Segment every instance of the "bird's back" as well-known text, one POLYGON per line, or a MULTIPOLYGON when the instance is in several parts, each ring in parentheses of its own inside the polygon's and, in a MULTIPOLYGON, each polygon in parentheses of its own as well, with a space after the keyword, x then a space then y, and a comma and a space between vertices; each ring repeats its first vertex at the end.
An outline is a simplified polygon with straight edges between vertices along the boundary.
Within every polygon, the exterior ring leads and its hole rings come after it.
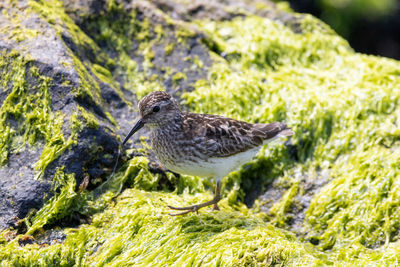
POLYGON ((277 122, 266 124, 257 123, 253 124, 224 117, 215 115, 204 114, 184 113, 183 128, 186 138, 193 140, 202 151, 206 155, 210 157, 228 157, 262 145, 280 136, 289 136, 294 133, 288 128, 285 123, 277 122))
POLYGON ((159 160, 169 169, 179 173, 200 176, 213 176, 219 179, 253 158, 263 144, 280 136, 287 136, 292 134, 291 130, 287 128, 284 123, 277 122, 269 124, 253 124, 215 115, 187 113, 183 113, 180 120, 157 129, 152 134, 152 140, 153 148, 159 160))

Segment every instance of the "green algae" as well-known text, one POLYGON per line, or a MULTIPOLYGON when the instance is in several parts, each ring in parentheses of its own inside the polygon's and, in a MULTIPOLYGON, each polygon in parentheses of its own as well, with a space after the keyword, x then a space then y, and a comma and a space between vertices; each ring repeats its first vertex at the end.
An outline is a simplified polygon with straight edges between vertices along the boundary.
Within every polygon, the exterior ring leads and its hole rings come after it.
MULTIPOLYGON (((363 264, 368 262, 369 248, 377 248, 398 241, 398 215, 399 211, 397 181, 399 176, 397 151, 399 134, 396 124, 399 119, 398 105, 399 101, 400 64, 392 60, 357 54, 352 51, 345 41, 336 36, 328 29, 317 30, 314 19, 307 17, 305 32, 300 35, 277 23, 257 17, 246 17, 227 22, 199 22, 200 27, 208 32, 208 37, 218 46, 217 50, 226 52, 227 61, 221 60, 210 69, 208 81, 199 81, 196 85, 196 90, 183 96, 190 107, 197 112, 216 113, 256 122, 286 121, 296 132, 292 142, 298 145, 299 163, 303 172, 327 170, 332 180, 315 196, 307 213, 304 227, 309 231, 308 236, 323 249, 333 249, 332 258, 343 254, 349 247, 351 252, 343 259, 350 260, 365 252, 363 264)), ((282 224, 281 216, 297 189, 297 185, 289 190, 271 210, 276 216, 278 225, 282 224)), ((395 255, 380 249, 373 252, 381 258, 390 258, 395 262, 399 261, 395 255)), ((294 176, 293 169, 284 170, 287 176, 294 176)))
POLYGON ((0 33, 5 34, 6 38, 14 40, 19 43, 29 38, 31 39, 36 37, 40 34, 39 30, 30 28, 28 26, 21 23, 25 16, 27 11, 19 12, 16 2, 9 1, 6 4, 10 5, 11 8, 7 9, 6 8, 2 9, 2 14, 7 21, 7 23, 2 24, 2 28, 0 29, 0 33))
MULTIPOLYGON (((166 205, 187 205, 204 201, 212 197, 210 192, 198 186, 198 192, 189 192, 190 184, 181 195, 161 191, 147 191, 140 189, 126 189, 117 197, 116 202, 103 211, 95 213, 90 225, 82 225, 76 229, 72 228, 67 230, 67 238, 63 243, 49 246, 40 246, 36 244, 28 244, 22 247, 18 243, 19 237, 8 243, 0 253, 3 265, 24 265, 37 264, 44 266, 49 264, 60 265, 136 265, 145 266, 156 261, 159 266, 167 264, 177 266, 184 264, 236 265, 240 266, 256 262, 261 265, 289 263, 295 259, 299 263, 305 264, 315 261, 319 253, 308 245, 299 243, 294 235, 265 222, 260 217, 252 216, 242 203, 240 209, 233 208, 225 198, 220 204, 223 211, 214 213, 204 210, 200 214, 181 217, 172 217, 167 215, 170 211, 166 205), (221 241, 227 244, 221 247, 221 241)), ((142 187, 153 190, 155 184, 154 175, 147 171, 147 158, 134 158, 121 176, 115 177, 111 185, 122 184, 124 179, 134 178, 133 187, 138 188, 142 187)), ((50 213, 54 218, 65 212, 66 208, 77 208, 78 195, 74 191, 74 178, 69 174, 67 184, 51 205, 46 206, 36 218, 47 218, 50 213), (58 206, 57 203, 63 198, 68 198, 75 205, 58 206)), ((104 209, 104 203, 110 201, 121 189, 109 187, 108 191, 90 205, 99 209, 104 209)), ((44 223, 42 219, 31 226, 29 233, 33 232, 34 227, 44 223)), ((62 172, 59 171, 60 185, 65 182, 62 172)), ((201 183, 200 179, 189 176, 186 182, 195 178, 197 183, 201 183)))
POLYGON ((182 80, 186 80, 187 77, 186 76, 183 72, 179 72, 175 73, 172 77, 172 82, 175 84, 179 83, 182 80))
MULTIPOLYGON (((157 262, 157 266, 167 265, 180 266, 184 264, 235 265, 240 266, 256 262, 260 264, 284 264, 289 255, 299 259, 303 263, 312 262, 313 256, 299 258, 299 252, 306 252, 308 247, 297 244, 294 236, 256 218, 250 218, 233 210, 223 203, 224 211, 217 214, 205 212, 196 216, 176 217, 167 216, 166 202, 181 202, 180 197, 173 194, 158 192, 150 193, 146 191, 134 189, 127 189, 118 197, 116 205, 95 217, 90 225, 82 226, 78 229, 71 229, 63 245, 56 245, 41 248, 37 245, 27 245, 22 248, 13 243, 8 244, 9 249, 14 249, 15 254, 7 254, 2 251, 0 256, 5 256, 3 264, 32 264, 40 262, 44 265, 48 264, 97 265, 123 266, 133 265, 144 266, 157 262), (228 246, 219 246, 222 239, 228 246), (83 248, 83 244, 89 245, 83 248)), ((195 195, 185 195, 188 203, 193 203, 209 198, 211 194, 199 194, 195 195)))
MULTIPOLYGON (((220 212, 212 212, 206 208, 199 213, 180 217, 169 217, 167 205, 181 206, 193 204, 211 199, 212 180, 195 177, 153 174, 148 169, 148 159, 136 156, 126 164, 112 177, 94 192, 75 193, 75 180, 72 174, 64 174, 60 168, 55 177, 58 191, 43 208, 27 221, 29 234, 40 232, 43 227, 77 212, 91 217, 92 223, 64 229, 67 237, 63 243, 43 247, 36 244, 19 245, 20 236, 7 243, 1 242, 0 258, 3 265, 156 265, 249 265, 253 266, 278 265, 398 265, 400 252, 399 229, 399 130, 397 126, 400 122, 399 104, 400 64, 396 61, 353 53, 347 43, 319 21, 309 16, 304 16, 301 25, 303 31, 300 35, 284 25, 271 20, 251 15, 229 21, 197 21, 196 26, 206 34, 214 62, 208 73, 208 79, 196 82, 194 91, 182 95, 183 101, 192 111, 220 114, 252 122, 286 121, 296 133, 291 142, 296 146, 298 161, 292 159, 283 144, 275 143, 263 148, 256 159, 223 179, 223 198, 220 212), (303 225, 307 234, 300 238, 282 228, 290 228, 286 215, 293 205, 294 198, 305 190, 301 175, 310 174, 310 179, 319 179, 317 174, 322 171, 330 174, 326 185, 313 197, 303 225), (243 198, 245 188, 260 180, 264 185, 282 177, 289 180, 291 185, 278 202, 273 205, 268 216, 248 208, 237 200, 243 198), (172 193, 163 183, 166 179, 177 187, 172 193)), ((114 27, 108 17, 104 18, 101 38, 119 51, 116 75, 124 77, 125 87, 132 89, 140 97, 161 86, 150 82, 129 54, 129 36, 137 36, 137 41, 146 42, 140 49, 148 52, 148 68, 151 64, 151 46, 148 21, 142 24, 130 14, 124 29, 116 22, 114 27), (141 30, 132 30, 132 25, 137 25, 141 30)), ((82 128, 82 121, 95 127, 98 120, 86 110, 82 109, 70 117, 70 128, 78 133, 82 128)), ((110 85, 114 84, 110 71, 103 65, 97 64, 90 67, 98 79, 110 85)), ((17 85, 24 72, 6 72, 17 85)), ((90 76, 84 64, 76 58, 73 66, 90 76)), ((190 30, 175 34, 183 40, 193 36, 190 30)), ((56 26, 60 22, 57 14, 49 18, 56 26)), ((156 34, 162 38, 162 32, 159 27, 156 34)), ((84 84, 85 89, 94 84, 84 84)), ((116 8, 112 1, 109 8, 116 8)))
MULTIPOLYGON (((1 86, 9 91, 0 109, 0 127, 5 130, 2 134, 0 140, 1 156, 1 163, 4 164, 8 161, 9 153, 14 153, 26 149, 33 149, 27 146, 34 146, 33 150, 43 147, 39 160, 35 163, 36 177, 40 177, 48 165, 55 159, 76 142, 75 138, 76 134, 71 134, 67 140, 64 137, 62 128, 64 124, 64 116, 59 112, 51 112, 51 99, 49 89, 51 85, 51 79, 40 74, 40 70, 32 64, 30 60, 17 54, 15 51, 11 53, 3 53, 1 59, 0 75, 3 77, 1 86), (17 122, 12 124, 13 120, 17 122)), ((57 203, 57 197, 49 201, 41 210, 37 212, 31 226, 30 218, 25 218, 24 220, 29 229, 27 234, 33 233, 35 230, 40 229, 43 225, 52 220, 55 215, 64 209, 64 212, 69 212, 67 203, 64 201, 57 203)), ((62 195, 69 194, 70 187, 57 185, 61 179, 62 172, 58 172, 54 178, 55 187, 61 189, 62 195)), ((67 179, 75 181, 74 175, 70 174, 67 179)))
MULTIPOLYGON (((82 130, 82 124, 79 120, 85 123, 87 127, 98 128, 98 121, 93 115, 82 108, 78 107, 79 115, 73 114, 70 118, 70 127, 72 131, 66 139, 64 135, 64 128, 69 126, 64 124, 67 118, 60 112, 52 112, 50 90, 52 83, 52 78, 40 74, 40 70, 35 65, 35 61, 31 59, 29 55, 22 56, 16 51, 5 51, 1 53, 0 64, 1 86, 6 94, 0 110, 0 126, 4 131, 1 136, 0 145, 1 165, 6 163, 10 153, 14 153, 24 149, 32 149, 26 146, 36 146, 33 149, 42 149, 39 160, 33 165, 37 171, 36 178, 41 177, 48 165, 76 143, 77 133, 82 130)), ((65 174, 59 170, 53 178, 54 190, 60 190, 61 194, 56 193, 36 215, 25 219, 28 229, 28 233, 33 233, 47 224, 58 220, 70 214, 75 209, 70 209, 71 201, 76 198, 75 188, 70 182, 75 179, 73 174, 65 174), (57 185, 61 179, 65 180, 61 186, 57 185)), ((59 33, 63 32, 63 27, 53 21, 53 17, 63 17, 65 26, 72 22, 73 26, 67 27, 72 33, 78 43, 82 40, 83 45, 90 46, 95 49, 94 43, 78 31, 78 27, 61 10, 51 10, 60 8, 59 2, 52 1, 57 5, 50 7, 44 2, 32 2, 26 11, 33 12, 37 9, 49 21, 57 24, 59 33)), ((91 99, 101 100, 99 94, 100 88, 81 62, 70 50, 74 65, 81 75, 81 87, 76 90, 76 97, 85 95, 91 99), (97 88, 97 94, 93 88, 97 88)), ((107 71, 94 64, 95 74, 104 80, 107 75, 107 71)), ((110 121, 115 123, 111 115, 106 113, 110 121)), ((63 85, 67 84, 64 80, 63 85)), ((15 24, 19 22, 14 20, 15 24)))
POLYGON ((91 113, 87 111, 82 107, 79 106, 78 108, 80 116, 80 117, 84 120, 82 121, 86 123, 84 124, 90 128, 98 129, 99 127, 99 123, 95 116, 91 113))
POLYGON ((65 174, 62 169, 58 169, 53 179, 54 183, 54 192, 60 189, 60 193, 51 198, 32 218, 26 218, 25 221, 28 227, 27 234, 32 234, 36 231, 42 229, 43 225, 49 224, 59 219, 64 217, 68 214, 71 214, 71 209, 74 205, 74 201, 77 197, 77 193, 75 192, 76 182, 74 174, 65 174))
POLYGON ((285 214, 286 213, 290 210, 293 200, 293 198, 297 195, 299 188, 298 182, 294 184, 285 192, 285 193, 282 197, 279 202, 275 203, 270 209, 269 211, 271 215, 275 217, 276 222, 275 223, 279 226, 284 226, 286 221, 285 214))
POLYGON ((19 55, 3 53, 1 59, 2 88, 8 88, 9 92, 0 109, 0 126, 4 131, 1 136, 0 146, 1 164, 6 164, 10 152, 24 149, 25 144, 34 145, 40 144, 44 139, 44 147, 40 158, 35 167, 39 175, 43 172, 48 164, 56 158, 67 148, 73 143, 72 139, 65 141, 62 131, 63 121, 63 115, 59 113, 53 113, 51 110, 51 100, 49 92, 49 88, 51 84, 51 78, 39 74, 38 68, 31 66, 29 60, 19 55), (30 84, 27 80, 27 76, 36 79, 36 84, 30 84), (10 121, 18 121, 18 127, 12 127, 10 121))
POLYGON ((123 82, 122 84, 124 88, 130 90, 135 93, 139 99, 154 90, 162 90, 160 83, 146 74, 147 70, 153 67, 152 61, 155 55, 152 46, 159 41, 163 33, 161 25, 154 26, 146 17, 143 21, 138 20, 136 11, 127 12, 122 5, 114 2, 110 2, 107 12, 94 19, 87 22, 85 26, 89 32, 94 32, 93 39, 98 43, 102 43, 108 50, 116 52, 115 61, 118 62, 113 70, 112 77, 107 74, 107 80, 103 79, 104 82, 113 84, 115 79, 122 78, 123 82), (144 59, 141 67, 145 70, 140 72, 139 65, 132 57, 133 54, 144 59), (134 43, 138 44, 137 52, 132 49, 134 43))
POLYGON ((163 90, 163 88, 158 81, 154 80, 149 80, 147 76, 143 72, 139 72, 139 67, 137 63, 124 52, 120 56, 120 63, 115 72, 117 77, 123 77, 124 81, 124 86, 128 89, 134 91, 138 98, 139 99, 143 97, 149 93, 154 90, 163 90))
POLYGON ((165 54, 166 56, 170 55, 173 51, 175 47, 175 44, 173 43, 169 43, 171 44, 167 44, 164 49, 165 50, 165 54))
MULTIPOLYGON (((41 176, 48 165, 57 158, 67 149, 76 144, 76 133, 71 134, 68 139, 65 139, 63 135, 62 128, 64 119, 62 115, 58 113, 58 117, 54 121, 53 128, 51 128, 52 134, 46 141, 46 145, 43 149, 41 156, 39 160, 35 165, 35 169, 40 172, 38 172, 37 177, 41 176)), ((52 117, 48 118, 51 119, 52 117)))
POLYGON ((72 64, 79 77, 80 86, 74 89, 74 93, 76 97, 86 101, 93 102, 96 106, 105 103, 100 94, 101 92, 98 81, 105 82, 115 90, 122 99, 124 99, 123 95, 118 84, 111 79, 109 70, 106 68, 111 68, 114 64, 113 60, 108 57, 88 35, 83 32, 65 12, 62 1, 57 0, 45 1, 35 1, 29 0, 30 12, 40 14, 42 18, 49 22, 62 40, 62 36, 66 34, 73 42, 76 47, 74 51, 67 45, 65 45, 72 60, 72 64), (86 59, 81 59, 87 51, 93 52, 96 56, 93 62, 86 59))

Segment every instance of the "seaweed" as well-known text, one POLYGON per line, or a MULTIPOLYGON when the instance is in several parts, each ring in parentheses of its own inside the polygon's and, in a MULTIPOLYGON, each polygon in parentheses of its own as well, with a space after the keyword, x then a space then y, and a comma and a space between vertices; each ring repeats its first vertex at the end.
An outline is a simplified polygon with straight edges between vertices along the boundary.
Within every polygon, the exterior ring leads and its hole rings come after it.
MULTIPOLYGON (((296 133, 288 143, 270 143, 262 149, 255 159, 223 179, 223 199, 218 213, 205 209, 196 214, 170 218, 167 205, 188 205, 211 199, 213 180, 189 176, 177 177, 170 173, 153 173, 149 167, 146 147, 123 155, 121 168, 100 186, 92 190, 77 190, 76 178, 61 167, 55 173, 53 195, 40 210, 26 218, 27 235, 15 234, 12 229, 2 232, 0 239, 0 258, 3 265, 183 265, 294 265, 396 265, 399 260, 399 222, 400 217, 399 188, 399 105, 400 64, 393 60, 355 53, 344 39, 335 34, 330 28, 311 16, 305 14, 299 21, 300 32, 279 21, 246 13, 228 20, 200 20, 180 24, 174 36, 179 39, 175 46, 188 47, 191 38, 201 31, 213 62, 207 72, 208 77, 193 84, 193 90, 180 95, 182 102, 190 111, 223 115, 251 122, 267 123, 274 121, 285 121, 296 133), (275 181, 282 181, 277 184, 283 195, 264 214, 258 204, 251 208, 242 203, 251 188, 265 189, 275 181), (72 227, 62 227, 66 237, 63 243, 44 245, 38 242, 38 233, 62 220, 67 220, 76 213, 88 219, 72 227), (310 203, 305 208, 301 234, 292 232, 290 220, 298 198, 302 196, 310 191, 310 203), (328 174, 326 183, 318 184, 319 172, 328 174), (306 190, 307 183, 323 186, 318 190, 306 190), (162 186, 166 178, 174 187, 162 186)), ((80 46, 78 50, 69 49, 73 62, 71 66, 79 73, 81 84, 75 91, 76 96, 85 97, 100 107, 103 102, 99 82, 107 84, 117 91, 124 87, 135 93, 139 99, 150 91, 163 89, 158 78, 146 73, 152 67, 154 45, 163 41, 165 27, 172 27, 174 21, 165 15, 167 23, 157 28, 134 9, 128 12, 120 3, 110 1, 106 10, 95 19, 87 18, 86 30, 93 30, 93 36, 86 35, 64 11, 61 1, 29 1, 33 12, 40 14, 61 33, 68 32, 74 43, 80 46), (99 53, 99 58, 93 61, 83 58, 85 48, 99 53), (142 55, 139 59, 132 51, 135 44, 142 55)), ((44 144, 43 156, 37 166, 40 172, 75 142, 77 134, 87 127, 95 129, 105 122, 91 109, 77 108, 69 119, 49 108, 51 101, 48 92, 52 80, 41 74, 29 59, 10 51, 0 59, 1 87, 8 92, 0 111, 0 126, 4 130, 0 137, 1 162, 6 164, 9 152, 27 145, 44 144), (64 137, 63 126, 72 130, 68 137, 64 137), (9 120, 19 120, 17 129, 9 120), (34 83, 28 83, 27 76, 34 77, 34 83), (39 114, 33 104, 41 106, 39 114)), ((177 82, 189 79, 187 73, 166 68, 165 74, 177 82)), ((174 53, 176 48, 163 44, 163 54, 174 53)), ((203 58, 194 57, 193 62, 199 68, 204 67, 203 58)), ((108 114, 109 125, 117 125, 119 120, 108 114)), ((290 12, 285 4, 277 7, 290 12)))

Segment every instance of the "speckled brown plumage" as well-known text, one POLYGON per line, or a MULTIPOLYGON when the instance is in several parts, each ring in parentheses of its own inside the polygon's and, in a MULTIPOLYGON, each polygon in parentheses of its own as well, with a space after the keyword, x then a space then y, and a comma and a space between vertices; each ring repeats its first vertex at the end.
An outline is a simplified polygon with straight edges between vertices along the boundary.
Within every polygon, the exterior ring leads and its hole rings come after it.
POLYGON ((139 103, 140 118, 123 143, 135 132, 145 125, 149 127, 151 131, 150 136, 153 149, 160 162, 173 171, 180 173, 199 176, 212 176, 216 178, 217 182, 216 196, 213 200, 202 204, 183 208, 172 208, 186 211, 181 214, 197 210, 202 207, 213 204, 216 209, 219 198, 219 180, 233 170, 251 159, 264 144, 278 137, 289 136, 294 133, 284 123, 278 122, 267 124, 258 123, 252 124, 216 115, 187 113, 181 111, 176 101, 168 93, 158 91, 148 94, 139 103))
POLYGON ((182 127, 181 131, 183 131, 186 139, 191 140, 197 144, 201 144, 198 149, 201 149, 203 154, 209 157, 227 157, 248 150, 248 149, 262 145, 265 140, 273 138, 287 128, 284 123, 277 122, 269 124, 251 124, 249 123, 215 115, 187 113, 183 113, 182 123, 182 127))

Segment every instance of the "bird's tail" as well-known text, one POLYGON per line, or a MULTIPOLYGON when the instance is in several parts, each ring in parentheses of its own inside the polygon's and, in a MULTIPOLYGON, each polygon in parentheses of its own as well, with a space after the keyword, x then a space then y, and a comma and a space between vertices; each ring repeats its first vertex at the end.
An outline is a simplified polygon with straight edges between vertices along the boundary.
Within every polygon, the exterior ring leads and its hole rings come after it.
POLYGON ((266 144, 276 140, 280 140, 280 138, 285 137, 291 136, 295 133, 289 128, 287 128, 286 124, 281 122, 273 122, 275 123, 265 124, 257 124, 256 127, 263 132, 264 144, 266 144))
POLYGON ((279 136, 282 137, 291 136, 295 133, 289 128, 287 128, 283 130, 278 133, 279 136))

